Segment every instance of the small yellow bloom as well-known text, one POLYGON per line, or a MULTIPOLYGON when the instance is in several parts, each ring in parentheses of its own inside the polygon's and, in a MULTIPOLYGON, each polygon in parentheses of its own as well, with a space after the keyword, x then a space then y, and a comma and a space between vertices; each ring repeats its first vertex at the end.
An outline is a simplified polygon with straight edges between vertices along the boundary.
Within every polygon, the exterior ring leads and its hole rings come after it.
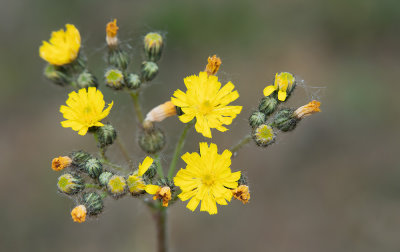
POLYGON ((61 105, 60 110, 66 120, 61 122, 62 127, 66 128, 71 127, 74 131, 78 131, 78 134, 85 135, 90 127, 97 126, 105 126, 100 121, 106 117, 109 113, 113 105, 112 101, 104 111, 105 103, 103 96, 100 90, 98 90, 94 87, 89 87, 87 92, 86 89, 80 89, 77 93, 74 91, 69 94, 69 97, 66 102, 67 106, 61 105))
POLYGON ((114 175, 109 180, 107 184, 107 188, 109 192, 115 196, 119 196, 124 194, 126 191, 125 192, 126 186, 127 184, 125 179, 122 176, 114 175))
POLYGON ((168 204, 171 199, 171 192, 170 187, 166 186, 160 187, 162 186, 154 185, 147 185, 145 189, 147 193, 154 195, 153 200, 161 199, 162 201, 162 206, 164 207, 168 207, 168 204))
POLYGON ((283 72, 281 73, 276 73, 275 77, 275 81, 273 86, 271 85, 266 87, 263 92, 264 96, 268 96, 272 94, 274 91, 278 90, 278 99, 281 101, 285 101, 287 96, 291 91, 294 87, 295 81, 295 79, 293 75, 287 72, 283 72))
POLYGON ((232 173, 230 167, 232 154, 229 150, 225 150, 222 154, 218 154, 217 145, 211 143, 209 147, 207 143, 203 142, 200 145, 200 155, 197 153, 187 153, 182 156, 182 158, 187 164, 186 169, 180 169, 174 179, 175 185, 179 186, 182 192, 178 196, 183 202, 191 198, 191 199, 187 205, 187 208, 194 212, 201 200, 201 206, 200 211, 207 211, 210 215, 218 213, 216 203, 223 205, 227 205, 226 201, 230 201, 232 197, 232 193, 231 189, 237 188, 241 172, 240 171, 232 173))
POLYGON ((60 171, 67 167, 72 163, 72 159, 67 156, 62 156, 64 157, 59 156, 61 157, 55 158, 52 161, 52 169, 55 171, 60 171))
POLYGON ((208 57, 208 63, 206 67, 205 72, 207 72, 208 75, 214 75, 218 72, 219 68, 222 63, 221 59, 215 55, 211 56, 213 57, 208 57))
POLYGON ((39 50, 40 57, 49 63, 53 65, 59 65, 57 66, 68 64, 74 61, 78 56, 81 43, 81 39, 80 34, 78 30, 75 26, 70 24, 66 24, 66 30, 61 29, 52 33, 49 42, 43 40, 43 43, 39 50))
POLYGON ((309 103, 301 107, 294 111, 293 115, 298 119, 301 119, 315 113, 320 112, 321 112, 320 107, 320 102, 315 100, 314 100, 309 103))
POLYGON ((200 72, 199 76, 193 75, 185 78, 184 82, 187 88, 186 93, 178 89, 174 93, 174 97, 171 98, 172 103, 182 109, 183 114, 178 118, 184 123, 188 123, 196 116, 196 122, 195 127, 197 132, 201 133, 205 137, 211 138, 211 128, 215 128, 218 130, 223 132, 229 130, 222 125, 227 125, 231 124, 233 120, 242 110, 242 106, 228 106, 228 104, 237 99, 239 96, 238 92, 232 90, 236 87, 230 82, 221 88, 221 84, 216 76, 209 75, 205 72, 200 72))
POLYGON ((243 204, 247 204, 250 199, 249 187, 246 185, 241 185, 237 188, 232 190, 233 196, 235 199, 240 200, 243 204))
POLYGON ((117 19, 112 20, 114 21, 108 23, 106 27, 106 40, 108 45, 111 46, 116 46, 118 43, 117 33, 119 29, 119 28, 117 25, 117 19))
POLYGON ((150 167, 153 163, 153 159, 150 157, 146 157, 143 162, 139 164, 139 166, 138 170, 133 173, 132 175, 128 176, 127 182, 130 193, 135 194, 133 195, 138 194, 144 191, 146 187, 146 186, 142 178, 142 177, 150 167))
POLYGON ((71 215, 74 222, 76 222, 80 223, 85 222, 86 218, 87 210, 85 206, 83 205, 78 205, 71 211, 71 215))

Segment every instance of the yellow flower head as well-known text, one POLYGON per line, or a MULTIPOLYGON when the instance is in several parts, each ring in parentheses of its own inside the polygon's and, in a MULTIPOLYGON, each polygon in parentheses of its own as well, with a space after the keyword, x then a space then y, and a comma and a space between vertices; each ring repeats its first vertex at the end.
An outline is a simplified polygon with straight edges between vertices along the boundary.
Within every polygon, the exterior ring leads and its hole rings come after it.
POLYGON ((105 103, 103 96, 100 90, 98 90, 94 87, 89 87, 88 90, 84 89, 80 89, 77 93, 74 91, 69 94, 69 97, 66 102, 67 106, 62 105, 60 108, 60 111, 63 115, 63 117, 68 120, 60 122, 63 128, 71 127, 74 131, 78 131, 78 134, 85 135, 90 127, 97 126, 105 126, 100 121, 106 117, 109 113, 113 105, 112 101, 104 111, 105 103))
POLYGON ((52 33, 49 42, 43 40, 43 43, 39 50, 40 57, 49 63, 53 65, 59 65, 57 66, 68 64, 74 61, 78 56, 81 43, 81 39, 80 34, 78 30, 75 26, 70 24, 66 24, 66 30, 61 29, 52 33))
POLYGON ((183 114, 178 118, 184 123, 188 123, 196 116, 196 123, 195 125, 196 131, 202 134, 206 137, 210 138, 212 137, 210 128, 214 128, 223 132, 229 129, 222 126, 223 124, 227 125, 231 124, 233 119, 241 112, 243 106, 226 106, 231 102, 237 99, 239 95, 237 91, 231 91, 236 87, 230 82, 221 88, 221 84, 216 76, 209 75, 205 72, 200 72, 199 76, 193 75, 185 78, 184 81, 187 89, 186 93, 178 89, 174 93, 174 97, 171 98, 172 103, 182 109, 183 114))
POLYGON ((320 112, 321 112, 320 107, 320 102, 315 100, 314 100, 309 103, 305 105, 300 107, 296 110, 295 110, 293 114, 297 119, 301 119, 315 113, 320 112))
POLYGON ((139 167, 137 171, 133 174, 129 176, 128 177, 127 182, 130 193, 135 194, 141 193, 141 192, 145 190, 146 186, 142 178, 142 177, 150 167, 153 163, 153 159, 150 157, 146 157, 143 162, 139 164, 139 167))
POLYGON ((168 207, 168 204, 171 199, 171 192, 170 187, 166 186, 162 187, 157 185, 147 185, 145 189, 147 193, 154 195, 153 200, 161 199, 162 201, 162 206, 164 207, 168 207))
POLYGON ((197 153, 187 153, 182 156, 182 158, 187 164, 186 169, 180 169, 174 179, 175 185, 179 186, 182 192, 178 196, 183 202, 191 198, 191 199, 187 205, 187 208, 194 212, 201 200, 201 206, 200 211, 207 211, 210 215, 218 213, 216 203, 223 205, 227 205, 226 200, 230 201, 232 197, 232 191, 229 189, 234 189, 238 187, 238 181, 240 177, 240 171, 232 173, 230 167, 232 154, 229 150, 225 150, 222 154, 218 154, 217 145, 211 143, 209 147, 207 143, 203 142, 200 145, 200 155, 197 153))
POLYGON ((291 91, 294 87, 295 81, 295 79, 293 75, 287 72, 281 72, 280 74, 276 73, 275 77, 275 81, 273 86, 271 85, 266 87, 263 92, 264 92, 264 96, 268 96, 272 94, 275 90, 278 90, 278 99, 281 101, 285 101, 287 96, 291 91))
POLYGON ((211 56, 213 57, 208 57, 208 63, 205 70, 206 71, 208 75, 214 75, 218 72, 219 68, 222 63, 221 59, 215 55, 211 56))
POLYGON ((87 209, 86 208, 84 205, 78 205, 71 211, 71 215, 74 222, 76 222, 80 223, 85 222, 87 213, 87 209))
POLYGON ((52 161, 52 169, 55 171, 60 171, 67 167, 72 163, 72 159, 67 156, 61 156, 57 158, 54 158, 52 161))
POLYGON ((235 189, 232 190, 233 195, 235 199, 240 200, 243 204, 247 204, 250 199, 249 187, 246 185, 241 185, 235 189))

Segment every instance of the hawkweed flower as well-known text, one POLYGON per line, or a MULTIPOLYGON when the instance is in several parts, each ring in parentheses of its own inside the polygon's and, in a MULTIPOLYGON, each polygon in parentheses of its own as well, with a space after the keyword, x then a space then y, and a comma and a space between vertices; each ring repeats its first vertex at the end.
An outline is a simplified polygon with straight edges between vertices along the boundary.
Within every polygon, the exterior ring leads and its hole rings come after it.
POLYGON ((315 100, 314 100, 309 103, 305 105, 300 107, 296 110, 294 111, 293 116, 298 119, 303 119, 303 118, 318 112, 321 112, 320 107, 320 102, 315 100))
POLYGON ((184 82, 187 88, 186 93, 178 89, 174 93, 174 97, 171 98, 172 103, 177 106, 180 107, 183 113, 179 118, 183 123, 188 123, 196 117, 196 122, 195 127, 197 132, 201 133, 205 137, 211 138, 211 128, 215 128, 218 130, 223 132, 229 130, 222 125, 227 125, 231 124, 233 120, 242 110, 242 106, 228 106, 229 103, 236 100, 239 96, 238 91, 231 91, 236 87, 230 82, 221 88, 221 84, 216 76, 209 75, 205 72, 200 72, 199 76, 193 75, 185 78, 184 82))
POLYGON ((148 170, 153 163, 153 159, 152 158, 147 156, 143 161, 143 162, 139 164, 138 170, 133 173, 132 175, 128 176, 127 181, 128 188, 131 194, 135 195, 141 193, 145 190, 146 186, 143 180, 143 176, 148 170))
POLYGON ((243 204, 247 204, 249 202, 250 198, 249 187, 246 185, 241 185, 234 189, 232 191, 233 197, 238 200, 242 202, 243 204))
POLYGON ((215 55, 211 56, 213 57, 208 57, 208 64, 206 65, 205 72, 209 75, 214 75, 218 72, 219 68, 222 63, 221 59, 215 55))
POLYGON ((164 119, 177 114, 176 106, 170 101, 168 101, 164 103, 160 105, 159 105, 151 110, 146 116, 145 121, 156 122, 160 122, 164 120, 164 119))
POLYGON ((43 41, 42 47, 40 45, 39 51, 40 57, 49 63, 53 65, 59 66, 71 63, 78 57, 79 51, 81 44, 81 39, 80 34, 78 30, 74 25, 70 24, 65 24, 66 30, 61 29, 57 31, 52 32, 49 42, 43 41))
POLYGON ((263 92, 264 96, 268 96, 272 94, 273 92, 277 90, 278 92, 278 100, 283 101, 285 101, 287 96, 289 95, 295 86, 295 79, 293 75, 287 72, 281 72, 280 74, 276 73, 275 77, 274 84, 266 87, 263 92))
POLYGON ((148 193, 154 195, 153 198, 153 200, 157 200, 158 199, 162 200, 162 206, 164 207, 168 207, 168 204, 171 199, 171 191, 170 187, 166 186, 160 187, 162 186, 154 185, 146 185, 145 190, 148 193))
POLYGON ((127 184, 126 181, 122 176, 114 175, 109 180, 107 184, 107 188, 110 193, 115 197, 121 196, 126 193, 126 188, 127 184))
POLYGON ((271 126, 266 124, 261 124, 261 125, 254 129, 252 135, 253 138, 258 146, 265 147, 275 142, 276 135, 271 126))
POLYGON ((78 131, 78 134, 85 135, 90 127, 97 126, 104 126, 104 124, 100 122, 103 119, 108 115, 113 105, 112 101, 104 111, 105 103, 103 96, 100 90, 98 90, 94 87, 89 87, 88 90, 84 89, 80 89, 77 93, 74 91, 69 94, 69 97, 66 102, 67 106, 61 105, 60 110, 66 120, 61 122, 62 127, 66 128, 71 127, 74 131, 78 131))
POLYGON ((111 47, 115 47, 118 45, 118 41, 117 34, 119 28, 117 25, 117 19, 112 20, 114 21, 108 23, 106 26, 106 41, 108 46, 111 47))
POLYGON ((218 154, 217 144, 211 143, 209 147, 205 141, 200 144, 200 155, 197 153, 187 153, 182 156, 187 165, 185 169, 180 169, 174 179, 175 185, 180 187, 182 192, 177 196, 183 201, 190 200, 186 207, 194 212, 201 200, 200 211, 206 211, 211 215, 217 213, 217 203, 221 205, 227 205, 226 201, 230 201, 232 197, 232 189, 238 188, 238 183, 241 173, 240 171, 232 173, 230 167, 232 154, 229 150, 225 150, 222 154, 218 154))
POLYGON ((74 222, 82 223, 85 222, 87 213, 87 210, 85 206, 83 205, 78 205, 71 211, 71 215, 74 222))
POLYGON ((72 159, 70 157, 66 156, 59 156, 61 157, 54 158, 52 161, 52 169, 55 171, 60 171, 67 167, 71 165, 72 161, 72 159))

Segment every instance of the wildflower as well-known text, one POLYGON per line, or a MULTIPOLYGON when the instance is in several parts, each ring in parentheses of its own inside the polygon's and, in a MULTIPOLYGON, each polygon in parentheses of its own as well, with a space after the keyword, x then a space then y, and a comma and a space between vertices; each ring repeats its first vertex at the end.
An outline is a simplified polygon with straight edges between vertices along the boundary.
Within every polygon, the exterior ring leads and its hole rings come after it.
POLYGON ((247 204, 250 199, 249 187, 246 185, 241 185, 234 189, 232 190, 233 196, 235 199, 240 200, 243 204, 247 204))
POLYGON ((139 166, 138 170, 128 177, 127 182, 129 191, 133 194, 137 194, 142 192, 146 187, 143 180, 143 176, 147 171, 153 163, 153 159, 150 157, 146 157, 143 162, 139 164, 139 166))
POLYGON ((97 126, 105 126, 100 121, 108 115, 112 107, 113 103, 112 101, 104 111, 105 103, 103 99, 103 94, 98 90, 94 87, 89 87, 88 90, 84 89, 80 89, 77 93, 74 91, 69 94, 69 97, 66 102, 67 106, 61 105, 60 110, 66 120, 61 122, 61 124, 64 128, 71 127, 74 131, 78 131, 78 134, 85 135, 90 127, 97 126))
POLYGON ((270 126, 266 124, 261 124, 261 125, 254 129, 252 136, 258 146, 265 147, 275 142, 276 135, 275 134, 271 126, 270 126))
POLYGON ((303 119, 303 118, 315 113, 320 112, 321 112, 320 108, 320 102, 315 100, 314 100, 309 103, 305 105, 300 107, 296 110, 294 111, 293 116, 298 119, 303 119))
POLYGON ((84 193, 82 197, 82 201, 87 210, 87 214, 90 215, 96 215, 102 212, 104 205, 102 199, 102 198, 98 193, 94 192, 90 192, 88 193, 84 193))
POLYGON ((148 82, 154 79, 158 73, 158 66, 156 63, 149 61, 143 61, 141 67, 141 77, 144 81, 148 82))
POLYGON ((117 33, 119 28, 117 25, 117 19, 112 20, 114 21, 108 23, 106 27, 106 39, 107 45, 111 47, 115 47, 118 43, 117 33))
POLYGON ((144 50, 146 55, 149 60, 155 62, 159 60, 160 59, 163 47, 163 39, 161 35, 158 33, 152 32, 145 35, 144 40, 144 50))
POLYGON ((176 107, 171 101, 168 101, 152 109, 146 116, 145 121, 156 122, 160 122, 164 120, 165 118, 176 115, 177 114, 176 107))
POLYGON ((196 131, 200 133, 204 136, 210 138, 212 137, 210 128, 214 128, 223 132, 229 130, 223 126, 223 124, 227 125, 231 124, 233 119, 241 112, 243 106, 226 106, 231 102, 237 99, 239 95, 237 91, 231 91, 234 89, 234 85, 230 81, 220 89, 221 85, 216 76, 208 76, 206 72, 200 72, 199 76, 193 75, 185 78, 184 82, 187 88, 187 92, 185 93, 178 89, 174 93, 174 97, 171 98, 172 103, 177 106, 180 107, 183 113, 179 118, 183 123, 188 123, 196 116, 196 123, 195 125, 196 131))
POLYGON ((78 205, 71 211, 71 215, 74 222, 76 222, 80 223, 85 222, 86 218, 87 211, 85 206, 83 205, 78 205))
POLYGON ((145 121, 144 124, 144 130, 139 137, 139 145, 145 153, 153 154, 158 152, 165 146, 166 142, 166 138, 164 133, 160 129, 152 127, 152 123, 149 124, 149 121, 145 121))
POLYGON ((278 99, 281 101, 285 101, 287 96, 293 89, 295 85, 295 79, 293 75, 287 72, 284 72, 280 73, 276 73, 275 78, 274 85, 267 86, 264 90, 264 96, 268 96, 272 94, 275 90, 278 90, 278 99))
POLYGON ((114 175, 109 180, 107 184, 107 188, 109 192, 113 194, 115 197, 123 195, 123 194, 127 192, 125 191, 126 187, 126 181, 122 176, 114 175))
POLYGON ((120 70, 116 69, 111 69, 107 71, 104 76, 105 78, 106 85, 112 88, 116 89, 120 89, 124 83, 124 76, 122 72, 120 70))
POLYGON ((60 192, 71 195, 79 192, 83 190, 85 186, 84 181, 79 175, 67 173, 62 175, 58 178, 57 186, 60 192))
POLYGON ((71 63, 76 59, 79 53, 80 46, 81 40, 80 34, 78 30, 74 25, 70 24, 66 24, 66 30, 61 29, 52 33, 49 42, 43 40, 43 43, 39 50, 40 57, 49 63, 53 65, 57 65, 59 66, 71 63))
POLYGON ((70 157, 66 156, 61 156, 57 158, 54 158, 52 161, 52 169, 55 171, 60 171, 67 167, 71 165, 72 161, 72 159, 70 157))
POLYGON ((103 166, 101 162, 96 158, 90 158, 82 166, 84 171, 92 178, 98 178, 103 171, 103 166))
POLYGON ((160 187, 162 186, 154 185, 147 185, 145 188, 146 192, 150 194, 155 195, 153 198, 153 200, 161 199, 162 201, 162 206, 164 207, 168 207, 168 204, 171 199, 171 192, 170 187, 166 186, 160 187))
POLYGON ((200 155, 197 153, 187 153, 182 156, 182 158, 187 164, 186 169, 180 169, 174 179, 175 185, 179 186, 182 192, 178 196, 183 202, 191 198, 191 199, 187 205, 187 208, 194 212, 201 200, 201 206, 200 211, 206 211, 210 214, 217 214, 217 208, 216 203, 223 205, 227 205, 226 200, 230 201, 232 197, 232 193, 230 189, 234 189, 238 187, 237 181, 239 180, 241 171, 232 173, 230 167, 232 154, 229 150, 225 150, 222 154, 218 154, 217 145, 211 143, 209 147, 207 143, 203 142, 200 145, 200 155))
POLYGON ((205 73, 206 71, 208 75, 214 75, 218 72, 219 68, 222 63, 221 59, 215 55, 211 56, 213 57, 208 57, 208 63, 205 69, 205 73))

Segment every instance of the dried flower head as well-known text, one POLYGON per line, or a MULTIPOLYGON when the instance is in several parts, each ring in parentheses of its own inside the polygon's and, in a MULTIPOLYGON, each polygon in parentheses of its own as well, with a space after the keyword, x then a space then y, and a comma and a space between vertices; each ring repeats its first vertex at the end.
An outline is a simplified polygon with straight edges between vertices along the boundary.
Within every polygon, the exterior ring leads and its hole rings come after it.
POLYGON ((205 69, 205 73, 206 71, 208 75, 214 75, 218 72, 219 68, 222 63, 221 59, 215 55, 211 56, 213 57, 208 57, 208 63, 205 69))
POLYGON ((70 157, 66 156, 59 156, 61 157, 54 158, 52 161, 52 169, 55 171, 60 171, 67 167, 71 165, 72 161, 72 159, 70 157))
POLYGON ((241 185, 234 189, 232 190, 233 196, 235 199, 240 200, 243 204, 247 204, 249 202, 250 198, 249 187, 246 185, 241 185))
POLYGON ((320 107, 320 102, 315 100, 314 100, 309 103, 305 105, 300 107, 296 110, 294 111, 293 115, 298 119, 303 119, 303 118, 318 112, 321 112, 320 107))
POLYGON ((80 223, 85 222, 87 213, 86 207, 83 205, 78 205, 71 211, 71 215, 74 222, 76 222, 80 223))
POLYGON ((154 185, 146 185, 146 187, 145 189, 147 193, 154 195, 153 200, 157 200, 158 199, 162 200, 162 206, 164 207, 168 207, 168 204, 171 199, 171 192, 170 187, 166 186, 160 187, 162 186, 154 185))

